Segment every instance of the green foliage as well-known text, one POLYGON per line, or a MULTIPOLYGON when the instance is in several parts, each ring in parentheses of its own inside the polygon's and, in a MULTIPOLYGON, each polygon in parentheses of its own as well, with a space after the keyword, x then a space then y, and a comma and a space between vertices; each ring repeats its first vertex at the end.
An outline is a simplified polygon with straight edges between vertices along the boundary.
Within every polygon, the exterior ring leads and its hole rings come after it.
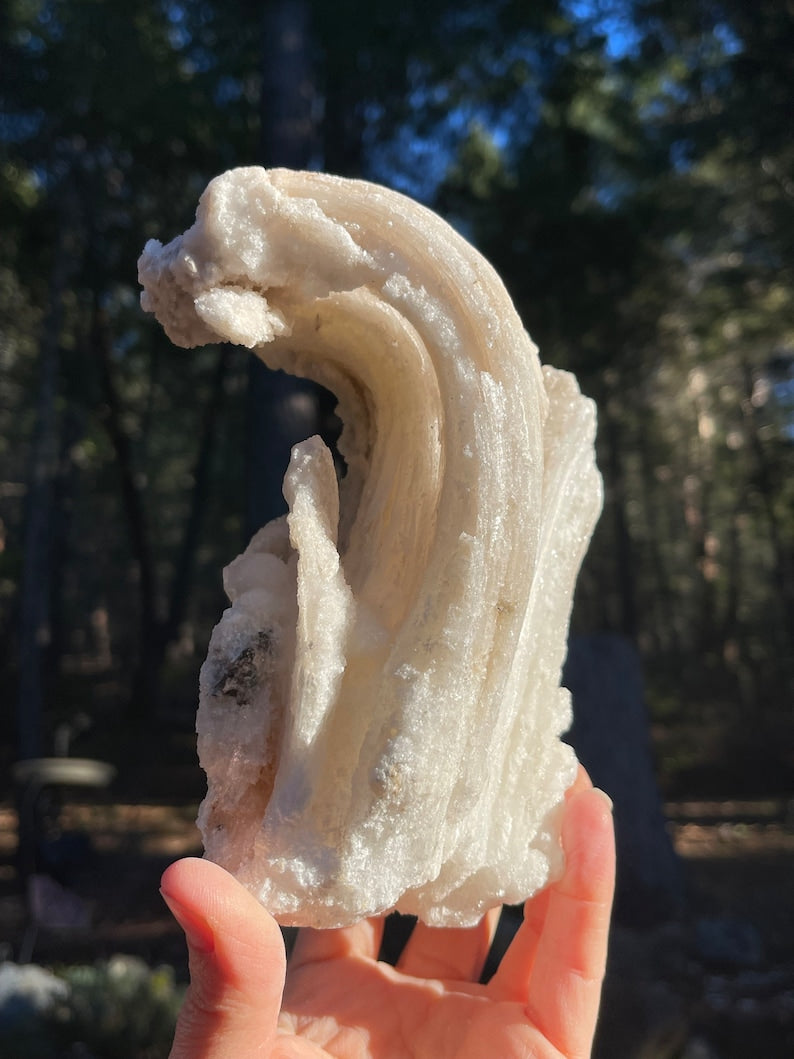
POLYGON ((110 960, 91 966, 66 967, 57 973, 70 985, 69 999, 57 1014, 57 1032, 62 1048, 81 1042, 89 1054, 106 1059, 146 1059, 166 1055, 173 1037, 176 1017, 182 1002, 184 990, 175 984, 172 969, 166 965, 151 969, 141 960, 126 956, 114 956, 110 960))
MULTIPOLYGON (((599 453, 606 484, 606 509, 582 576, 574 620, 580 629, 613 627, 637 638, 653 674, 674 668, 679 699, 720 700, 724 720, 739 727, 767 722, 774 703, 787 701, 794 630, 794 452, 790 404, 775 403, 794 358, 791 233, 794 229, 791 144, 787 129, 791 104, 791 18, 777 5, 662 4, 640 2, 620 6, 631 23, 634 44, 621 55, 610 54, 592 22, 589 33, 558 30, 563 46, 538 61, 535 77, 543 96, 539 122, 513 137, 496 161, 485 130, 473 126, 442 186, 439 201, 465 225, 500 269, 546 361, 571 367, 600 407, 599 453)), ((651 699, 664 702, 668 688, 662 683, 651 699)))
POLYGON ((0 1043, 4 1055, 24 1056, 28 1059, 57 1059, 72 1055, 87 1059, 158 1059, 167 1055, 173 1036, 177 1014, 183 1000, 184 988, 175 984, 172 967, 164 966, 150 968, 139 958, 117 955, 93 965, 79 965, 56 968, 55 975, 67 987, 59 994, 53 990, 47 1003, 20 1009, 16 1017, 4 1016, 0 1023, 0 1043))

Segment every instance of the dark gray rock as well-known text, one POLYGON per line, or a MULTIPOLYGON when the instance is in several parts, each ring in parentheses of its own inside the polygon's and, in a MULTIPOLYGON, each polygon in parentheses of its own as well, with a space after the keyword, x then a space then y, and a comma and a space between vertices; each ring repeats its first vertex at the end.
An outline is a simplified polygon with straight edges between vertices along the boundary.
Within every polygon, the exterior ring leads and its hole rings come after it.
POLYGON ((641 663, 635 647, 628 639, 611 633, 571 639, 562 682, 573 693, 574 723, 568 738, 596 786, 605 790, 614 801, 618 865, 615 917, 618 922, 639 926, 661 922, 680 911, 686 901, 683 869, 667 831, 651 747, 649 719, 645 702, 641 663))

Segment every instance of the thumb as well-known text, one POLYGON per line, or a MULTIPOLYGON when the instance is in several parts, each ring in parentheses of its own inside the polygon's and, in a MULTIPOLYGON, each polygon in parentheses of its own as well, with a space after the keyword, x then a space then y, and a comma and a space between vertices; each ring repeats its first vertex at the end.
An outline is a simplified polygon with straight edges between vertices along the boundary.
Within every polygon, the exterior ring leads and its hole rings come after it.
POLYGON ((278 925, 253 896, 225 870, 211 862, 188 857, 171 865, 162 876, 160 893, 186 934, 189 952, 190 985, 178 1021, 170 1059, 246 1059, 271 1055, 285 977, 285 950, 278 925))

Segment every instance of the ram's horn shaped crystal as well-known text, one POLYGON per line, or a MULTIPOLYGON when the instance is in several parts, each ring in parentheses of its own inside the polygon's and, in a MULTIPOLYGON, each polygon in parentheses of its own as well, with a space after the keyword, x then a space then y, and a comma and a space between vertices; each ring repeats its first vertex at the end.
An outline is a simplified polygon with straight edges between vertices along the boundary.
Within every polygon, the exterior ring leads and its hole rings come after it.
POLYGON ((575 754, 559 738, 570 722, 569 695, 559 685, 575 576, 600 508, 602 491, 593 456, 594 410, 571 375, 542 366, 499 278, 483 258, 438 216, 405 197, 371 184, 321 174, 250 167, 227 172, 211 182, 200 201, 194 226, 166 246, 150 240, 139 262, 143 304, 181 347, 227 340, 251 348, 271 366, 314 379, 335 392, 344 429, 338 445, 347 469, 338 487, 332 455, 317 436, 295 446, 283 483, 290 514, 263 527, 224 574, 230 604, 213 634, 200 682, 199 754, 209 785, 198 817, 207 855, 236 874, 284 924, 334 927, 395 908, 437 925, 469 925, 495 904, 522 901, 560 872, 559 824, 563 793, 575 776, 575 754))

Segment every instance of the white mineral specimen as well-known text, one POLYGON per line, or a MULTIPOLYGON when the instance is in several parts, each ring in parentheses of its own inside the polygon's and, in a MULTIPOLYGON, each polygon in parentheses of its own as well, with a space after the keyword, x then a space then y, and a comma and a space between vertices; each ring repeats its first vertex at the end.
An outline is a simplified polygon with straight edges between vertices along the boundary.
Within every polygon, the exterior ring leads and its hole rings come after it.
POLYGON ((296 446, 283 485, 291 514, 264 527, 224 573, 231 604, 213 634, 201 679, 198 749, 209 787, 199 818, 207 855, 236 874, 283 923, 332 927, 395 908, 437 925, 469 925, 498 902, 521 902, 561 869, 558 830, 562 795, 576 774, 574 753, 558 739, 570 722, 569 695, 559 687, 574 581, 602 501, 593 452, 595 413, 571 375, 542 366, 499 278, 479 254, 436 215, 401 195, 367 183, 320 174, 252 168, 229 171, 211 182, 200 201, 195 226, 166 246, 150 240, 139 262, 143 307, 157 316, 174 342, 186 346, 226 340, 251 348, 271 366, 315 379, 337 394, 347 472, 338 488, 331 455, 318 437, 296 446))

